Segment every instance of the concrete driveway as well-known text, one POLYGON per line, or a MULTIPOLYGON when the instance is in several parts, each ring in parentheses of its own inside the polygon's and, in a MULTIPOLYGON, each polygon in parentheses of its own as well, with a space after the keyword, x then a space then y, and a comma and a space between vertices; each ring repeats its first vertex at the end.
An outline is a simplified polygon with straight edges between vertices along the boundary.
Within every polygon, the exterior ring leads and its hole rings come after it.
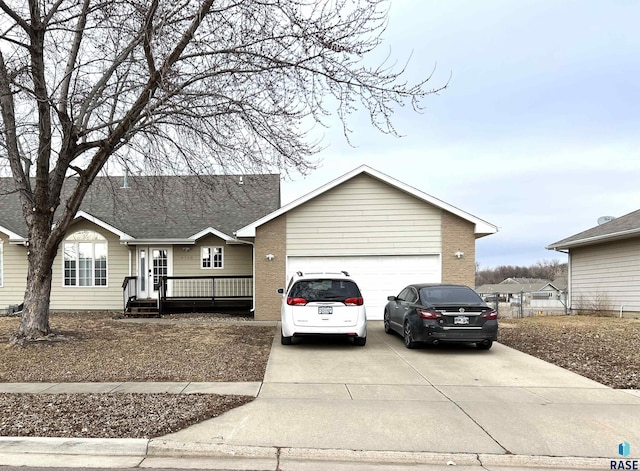
POLYGON ((366 347, 355 347, 349 341, 304 339, 293 346, 281 346, 276 335, 261 391, 255 401, 221 416, 164 437, 168 441, 317 449, 489 454, 616 458, 618 443, 624 440, 632 444, 632 456, 637 457, 640 448, 640 397, 636 392, 615 390, 497 343, 488 352, 462 346, 407 350, 400 337, 385 335, 381 322, 369 322, 368 341, 366 347))

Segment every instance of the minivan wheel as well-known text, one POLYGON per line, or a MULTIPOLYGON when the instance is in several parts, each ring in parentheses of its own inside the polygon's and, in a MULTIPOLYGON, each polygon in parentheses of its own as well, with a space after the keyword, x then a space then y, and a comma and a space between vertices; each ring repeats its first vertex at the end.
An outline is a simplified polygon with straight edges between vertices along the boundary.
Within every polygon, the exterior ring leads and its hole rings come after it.
POLYGON ((384 329, 385 333, 390 334, 392 334, 393 333, 390 326, 390 317, 389 313, 387 309, 385 309, 384 314, 384 329))
POLYGON ((284 336, 281 331, 281 344, 284 345, 291 345, 292 343, 292 337, 290 336, 284 336))
POLYGON ((412 328, 410 322, 407 320, 404 325, 404 333, 403 335, 406 348, 412 349, 416 347, 417 345, 413 338, 412 328))
POLYGON ((366 342, 366 336, 364 337, 354 337, 354 345, 357 346, 365 346, 366 342))
POLYGON ((481 350, 488 350, 492 347, 493 341, 491 340, 484 340, 486 341, 476 343, 477 348, 481 350))

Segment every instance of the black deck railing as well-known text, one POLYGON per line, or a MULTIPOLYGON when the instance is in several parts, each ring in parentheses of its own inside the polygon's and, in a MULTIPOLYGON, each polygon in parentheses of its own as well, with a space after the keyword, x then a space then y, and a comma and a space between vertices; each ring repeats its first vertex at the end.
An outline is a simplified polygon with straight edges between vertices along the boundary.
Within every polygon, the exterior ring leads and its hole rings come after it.
POLYGON ((253 299, 253 276, 249 275, 232 276, 226 275, 224 276, 164 276, 159 279, 159 287, 160 311, 162 312, 164 304, 168 302, 191 301, 210 301, 212 306, 219 300, 229 301, 253 299))
POLYGON ((130 301, 136 299, 137 295, 137 276, 128 276, 124 278, 122 287, 123 289, 123 301, 124 311, 126 312, 127 308, 129 305, 130 301))
MULTIPOLYGON (((162 314, 170 304, 172 309, 179 309, 181 305, 188 306, 199 305, 205 307, 212 307, 221 300, 230 303, 245 301, 245 304, 253 299, 253 275, 225 276, 161 276, 154 287, 158 292, 157 311, 162 314)), ((123 299, 126 313, 128 307, 137 299, 137 277, 131 276, 125 278, 123 285, 123 299)))

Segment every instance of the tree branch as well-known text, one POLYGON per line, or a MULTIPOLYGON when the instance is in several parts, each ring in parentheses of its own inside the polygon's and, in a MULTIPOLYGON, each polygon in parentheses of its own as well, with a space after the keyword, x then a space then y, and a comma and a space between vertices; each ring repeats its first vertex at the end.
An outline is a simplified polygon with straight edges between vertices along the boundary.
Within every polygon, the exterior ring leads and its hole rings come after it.
POLYGON ((21 17, 12 9, 6 4, 4 0, 0 0, 0 10, 4 11, 8 15, 29 35, 31 31, 31 25, 21 17))
POLYGON ((16 125, 15 106, 12 92, 10 86, 10 77, 6 67, 2 51, 0 49, 0 106, 2 114, 2 119, 4 127, 5 143, 7 155, 14 179, 19 190, 26 196, 30 191, 30 186, 29 177, 24 171, 20 161, 20 152, 16 125))
POLYGON ((144 30, 145 30, 143 46, 149 72, 150 77, 155 74, 156 70, 153 54, 151 47, 151 42, 153 31, 153 18, 157 10, 158 6, 158 0, 153 0, 153 1, 147 13, 144 23, 144 30))

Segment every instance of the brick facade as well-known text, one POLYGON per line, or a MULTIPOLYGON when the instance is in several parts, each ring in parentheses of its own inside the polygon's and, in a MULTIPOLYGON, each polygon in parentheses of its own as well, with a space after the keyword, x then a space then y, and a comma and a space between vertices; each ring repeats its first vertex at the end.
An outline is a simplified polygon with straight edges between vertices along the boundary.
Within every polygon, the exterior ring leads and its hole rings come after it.
POLYGON ((255 308, 254 319, 259 320, 280 320, 280 311, 282 300, 282 296, 276 292, 278 288, 286 288, 286 213, 257 228, 254 248, 255 266, 255 308), (273 260, 268 260, 266 254, 274 255, 273 260))
POLYGON ((475 288, 475 243, 474 224, 446 211, 442 211, 442 283, 463 284, 475 288), (464 255, 458 259, 455 255, 456 252, 462 252, 464 255))

